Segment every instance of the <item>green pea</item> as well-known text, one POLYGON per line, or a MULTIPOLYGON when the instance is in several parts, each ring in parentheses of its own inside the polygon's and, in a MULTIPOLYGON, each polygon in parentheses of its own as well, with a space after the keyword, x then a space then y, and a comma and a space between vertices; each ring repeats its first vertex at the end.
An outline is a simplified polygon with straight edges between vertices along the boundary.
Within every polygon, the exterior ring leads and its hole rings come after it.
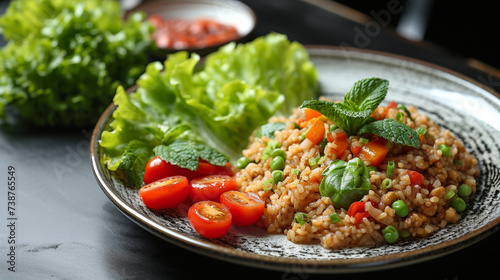
POLYGON ((271 169, 274 170, 283 170, 285 166, 285 161, 282 157, 278 156, 276 157, 274 157, 270 164, 271 169))
POLYGON ((409 211, 407 206, 403 200, 395 200, 391 205, 391 206, 395 211, 396 215, 397 215, 400 217, 405 217, 408 215, 409 211))
POLYGON ((457 192, 459 196, 464 197, 469 197, 471 195, 472 191, 471 187, 470 186, 466 184, 463 184, 458 187, 458 192, 457 192))
POLYGON ((456 197, 451 198, 450 202, 450 206, 454 208, 458 213, 460 213, 464 211, 466 207, 466 205, 465 201, 461 198, 454 196, 456 197))
POLYGON ((397 229, 394 226, 390 225, 388 226, 382 230, 382 234, 383 234, 385 240, 389 243, 394 243, 398 241, 399 237, 399 233, 397 229))
POLYGON ((276 184, 282 181, 283 179, 283 171, 279 170, 274 170, 272 173, 272 177, 274 184, 276 184))
POLYGON ((243 169, 251 162, 248 158, 244 157, 242 157, 238 159, 236 163, 236 167, 239 169, 243 169))
POLYGON ((450 157, 451 155, 451 149, 448 145, 444 144, 442 144, 438 146, 438 149, 442 151, 442 155, 446 157, 450 157))
POLYGON ((272 157, 276 157, 279 156, 283 158, 284 159, 286 159, 286 152, 283 150, 278 148, 278 149, 273 150, 271 154, 272 157))

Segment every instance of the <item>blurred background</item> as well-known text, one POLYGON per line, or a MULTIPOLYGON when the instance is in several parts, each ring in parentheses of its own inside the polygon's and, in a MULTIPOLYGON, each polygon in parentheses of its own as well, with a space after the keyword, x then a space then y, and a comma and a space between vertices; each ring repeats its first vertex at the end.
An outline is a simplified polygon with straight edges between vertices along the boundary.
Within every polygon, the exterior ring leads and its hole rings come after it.
MULTIPOLYGON (((499 1, 488 1, 484 0, 474 1, 474 5, 469 1, 429 0, 305 0, 309 2, 321 5, 329 2, 347 7, 339 13, 348 12, 350 17, 361 19, 372 19, 377 13, 381 16, 380 12, 386 10, 390 5, 402 7, 402 13, 392 13, 385 28, 391 29, 399 35, 405 37, 409 40, 437 48, 441 48, 462 57, 467 58, 467 63, 473 66, 480 66, 485 69, 489 66, 500 68, 500 56, 497 52, 500 48, 500 42, 497 38, 500 24, 496 19, 500 5, 499 1)), ((122 6, 131 8, 140 3, 142 0, 121 0, 122 6)), ((0 15, 4 12, 10 1, 0 0, 0 15)), ((4 40, 0 34, 0 46, 4 40)))
POLYGON ((500 48, 500 41, 498 37, 500 24, 496 19, 500 5, 499 1, 456 1, 442 0, 438 1, 428 0, 337 0, 332 2, 340 3, 361 13, 372 18, 374 13, 387 9, 388 5, 395 5, 400 2, 404 11, 392 15, 387 28, 392 29, 400 35, 414 41, 434 45, 432 47, 442 48, 457 55, 471 59, 466 62, 473 65, 483 63, 500 69, 500 56, 497 52, 500 48))

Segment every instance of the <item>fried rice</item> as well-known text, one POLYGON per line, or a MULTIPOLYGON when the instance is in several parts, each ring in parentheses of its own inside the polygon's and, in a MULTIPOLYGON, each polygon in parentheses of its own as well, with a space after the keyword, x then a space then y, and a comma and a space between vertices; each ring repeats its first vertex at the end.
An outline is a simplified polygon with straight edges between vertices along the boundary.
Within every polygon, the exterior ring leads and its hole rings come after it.
MULTIPOLYGON (((325 146, 304 144, 302 134, 310 128, 310 124, 299 127, 299 123, 304 124, 304 110, 296 109, 290 118, 273 117, 268 122, 286 122, 286 129, 274 132, 274 139, 264 136, 259 137, 251 136, 249 146, 241 152, 252 162, 237 173, 236 178, 241 191, 257 193, 267 203, 262 219, 256 224, 266 229, 268 233, 285 234, 289 240, 295 243, 317 243, 326 248, 333 249, 346 247, 374 245, 387 242, 381 231, 388 226, 395 227, 403 238, 424 238, 450 223, 457 223, 462 217, 450 204, 450 200, 447 195, 450 191, 457 192, 457 188, 462 184, 470 185, 472 193, 476 193, 476 179, 479 174, 478 162, 452 134, 449 130, 443 129, 412 106, 408 106, 411 117, 405 112, 404 123, 413 128, 423 127, 427 130, 421 141, 420 149, 410 148, 397 144, 393 145, 382 163, 370 172, 371 190, 360 200, 371 204, 365 208, 370 215, 356 224, 354 217, 347 215, 348 209, 335 207, 329 197, 322 197, 319 190, 323 170, 333 161, 337 159, 348 161, 354 157, 351 147, 363 145, 359 136, 352 136, 348 138, 349 147, 339 156, 332 152, 336 148, 334 142, 330 141, 325 146), (263 182, 272 178, 271 158, 262 160, 264 149, 270 140, 279 141, 286 154, 285 166, 283 170, 283 179, 271 188, 264 190, 263 182), (399 217, 390 205, 397 200, 403 200, 410 211, 406 217, 399 217), (390 188, 383 188, 382 183, 387 177, 387 166, 390 161, 395 163, 394 174, 390 188), (410 181, 409 170, 419 171, 424 177, 424 184, 413 186, 410 181), (308 223, 299 223, 294 220, 295 213, 306 213, 308 223), (438 147, 442 144, 447 144, 451 149, 451 154, 445 157, 438 147), (310 159, 321 157, 320 162, 311 166, 310 159), (337 213, 339 221, 331 222, 331 213, 337 213)), ((376 119, 391 118, 395 119, 400 110, 380 105, 372 115, 376 119)), ((324 123, 327 133, 332 122, 325 118, 324 123)))

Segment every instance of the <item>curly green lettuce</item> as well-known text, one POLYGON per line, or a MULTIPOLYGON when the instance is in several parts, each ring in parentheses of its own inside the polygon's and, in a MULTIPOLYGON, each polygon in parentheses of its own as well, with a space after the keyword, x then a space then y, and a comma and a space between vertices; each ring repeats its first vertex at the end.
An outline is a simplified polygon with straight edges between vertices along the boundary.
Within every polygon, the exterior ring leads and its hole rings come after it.
MULTIPOLYGON (((226 156, 228 160, 236 160, 241 154, 241 150, 247 145, 249 137, 254 130, 263 124, 279 110, 291 112, 291 107, 298 107, 304 100, 316 97, 318 80, 316 71, 309 59, 306 50, 297 43, 291 43, 285 36, 273 33, 246 44, 229 44, 207 57, 201 67, 199 56, 180 52, 170 55, 164 63, 155 62, 148 65, 146 71, 137 81, 138 89, 128 96, 122 87, 118 88, 114 101, 116 107, 109 130, 102 133, 101 144, 103 151, 103 162, 111 171, 120 171, 127 174, 129 184, 136 187, 139 182, 129 178, 137 178, 137 173, 145 168, 145 157, 162 156, 158 152, 180 141, 189 141, 189 145, 185 145, 186 149, 200 144, 210 147, 226 156), (283 82, 293 80, 293 76, 302 81, 293 87, 283 86, 283 82), (270 84, 269 80, 278 80, 282 82, 270 84), (276 56, 270 61, 264 60, 272 55, 276 56), (268 73, 268 79, 264 79, 264 73, 268 73), (166 146, 162 149, 154 148, 159 146, 166 146), (135 164, 130 164, 132 157, 135 164)), ((170 164, 192 161, 188 152, 184 153, 179 150, 180 146, 176 144, 175 149, 177 155, 186 155, 186 158, 179 158, 170 164)), ((225 161, 218 161, 213 164, 224 165, 225 161)), ((224 158, 217 154, 217 158, 224 158)))
POLYGON ((111 101, 119 85, 126 87, 133 85, 138 77, 144 72, 145 66, 149 60, 148 55, 149 50, 154 47, 150 38, 152 27, 144 21, 144 14, 133 14, 125 22, 122 18, 122 11, 117 1, 97 0, 73 1, 51 0, 14 0, 0 19, 0 30, 8 44, 0 50, 0 117, 6 118, 4 107, 13 107, 15 113, 27 121, 40 126, 50 126, 81 127, 92 126, 105 108, 111 101))

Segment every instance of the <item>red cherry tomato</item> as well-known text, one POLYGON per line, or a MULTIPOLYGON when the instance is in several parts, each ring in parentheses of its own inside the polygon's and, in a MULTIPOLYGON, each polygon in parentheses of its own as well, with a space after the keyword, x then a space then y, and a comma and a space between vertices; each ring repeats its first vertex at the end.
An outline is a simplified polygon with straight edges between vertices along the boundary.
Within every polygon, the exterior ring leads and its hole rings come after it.
POLYGON ((219 202, 221 194, 227 191, 233 190, 237 190, 237 183, 235 179, 227 175, 212 175, 196 178, 190 181, 189 194, 190 199, 194 202, 209 200, 219 202))
POLYGON ((141 187, 139 191, 139 195, 146 206, 152 209, 156 210, 176 207, 180 204, 187 198, 189 191, 187 178, 183 176, 172 176, 154 182, 141 187))
POLYGON ((225 205, 229 208, 233 216, 233 224, 240 226, 248 226, 253 224, 259 220, 262 216, 265 207, 265 203, 256 193, 236 191, 228 191, 223 193, 220 197, 220 202, 225 205))
POLYGON ((188 220, 191 226, 201 235, 207 238, 218 238, 226 234, 230 227, 232 219, 232 215, 228 207, 220 203, 212 201, 200 201, 191 206, 188 212, 188 220))
POLYGON ((232 176, 235 174, 231 171, 231 167, 229 163, 224 166, 219 166, 213 165, 201 159, 199 162, 198 170, 194 171, 186 168, 182 168, 176 165, 173 165, 163 160, 159 156, 155 156, 147 163, 143 179, 144 183, 148 184, 160 179, 167 177, 174 176, 184 176, 190 180, 202 176, 219 174, 232 176))

